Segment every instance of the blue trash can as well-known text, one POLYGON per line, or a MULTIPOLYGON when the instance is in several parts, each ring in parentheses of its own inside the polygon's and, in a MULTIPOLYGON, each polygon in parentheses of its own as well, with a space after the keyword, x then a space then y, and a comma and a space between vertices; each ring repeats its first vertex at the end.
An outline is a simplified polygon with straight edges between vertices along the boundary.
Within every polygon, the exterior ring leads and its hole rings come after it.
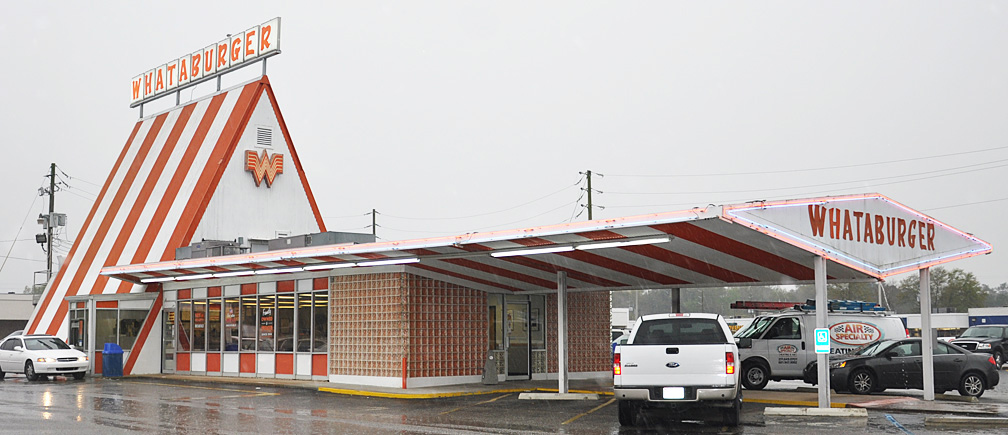
POLYGON ((123 374, 123 352, 120 346, 114 343, 105 343, 102 358, 102 375, 105 377, 121 377, 123 374))

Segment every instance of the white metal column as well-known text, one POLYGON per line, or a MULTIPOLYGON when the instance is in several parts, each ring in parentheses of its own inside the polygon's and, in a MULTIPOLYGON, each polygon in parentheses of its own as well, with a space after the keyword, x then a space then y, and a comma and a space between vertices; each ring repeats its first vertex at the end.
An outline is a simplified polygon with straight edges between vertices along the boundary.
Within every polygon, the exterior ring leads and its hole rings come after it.
POLYGON ((557 271, 557 286, 558 296, 557 301, 558 319, 557 323, 558 331, 557 355, 558 367, 558 386, 559 394, 568 394, 568 379, 567 324, 567 286, 566 281, 567 275, 565 271, 557 271))
MULTIPOLYGON (((814 272, 816 303, 816 328, 827 328, 827 315, 828 303, 826 287, 826 261, 824 257, 817 255, 814 259, 814 272)), ((830 408, 829 361, 829 355, 817 353, 818 401, 819 408, 830 408)), ((803 337, 804 340, 808 340, 808 337, 803 337)))
POLYGON ((95 369, 97 363, 95 359, 95 355, 97 347, 96 340, 96 301, 92 298, 90 298, 85 302, 87 311, 87 332, 87 351, 90 363, 90 372, 92 375, 96 374, 95 369))
POLYGON ((933 361, 933 351, 934 335, 931 326, 930 276, 929 268, 924 268, 920 270, 920 292, 919 296, 920 302, 921 324, 921 344, 923 368, 923 378, 924 400, 932 401, 935 399, 933 361))

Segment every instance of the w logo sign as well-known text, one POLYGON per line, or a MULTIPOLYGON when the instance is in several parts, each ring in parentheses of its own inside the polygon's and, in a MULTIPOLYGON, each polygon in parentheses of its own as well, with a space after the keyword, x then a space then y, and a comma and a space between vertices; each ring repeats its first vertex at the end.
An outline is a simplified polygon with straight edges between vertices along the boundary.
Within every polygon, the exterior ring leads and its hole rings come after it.
POLYGON ((268 187, 271 187, 277 175, 283 173, 283 154, 274 154, 271 158, 268 154, 266 150, 263 150, 260 158, 254 150, 247 150, 245 154, 246 158, 246 170, 252 172, 256 185, 259 186, 265 177, 268 187))

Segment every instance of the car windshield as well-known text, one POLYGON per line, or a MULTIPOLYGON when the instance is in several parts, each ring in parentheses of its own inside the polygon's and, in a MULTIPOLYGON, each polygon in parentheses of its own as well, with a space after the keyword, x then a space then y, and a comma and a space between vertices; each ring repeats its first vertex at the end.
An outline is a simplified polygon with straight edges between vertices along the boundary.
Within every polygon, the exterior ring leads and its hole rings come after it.
POLYGON ((986 326, 981 327, 973 327, 966 330, 960 337, 997 338, 1003 337, 1003 327, 986 326))
POLYGON ((879 341, 865 345, 849 353, 855 355, 869 356, 873 356, 888 348, 894 342, 887 340, 885 341, 879 341))
POLYGON ((756 338, 762 334, 767 329, 774 319, 771 317, 759 317, 744 328, 738 331, 735 335, 736 338, 756 338))
POLYGON ((39 338, 26 338, 24 339, 26 350, 36 350, 34 351, 43 350, 70 349, 70 347, 64 342, 58 338, 54 337, 41 337, 39 338))

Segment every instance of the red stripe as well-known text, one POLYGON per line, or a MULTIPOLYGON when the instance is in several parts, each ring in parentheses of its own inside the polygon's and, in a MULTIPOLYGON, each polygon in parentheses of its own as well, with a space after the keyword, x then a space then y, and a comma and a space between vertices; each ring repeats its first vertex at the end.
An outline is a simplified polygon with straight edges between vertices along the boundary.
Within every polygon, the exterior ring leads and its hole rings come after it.
MULTIPOLYGON (((497 259, 554 274, 560 271, 565 271, 570 279, 597 285, 601 286, 618 287, 627 286, 625 284, 603 278, 574 269, 560 266, 536 260, 530 257, 519 256, 503 257, 497 259)), ((492 248, 477 244, 462 245, 462 249, 469 252, 480 252, 491 251, 492 248)))
MULTIPOLYGON (((118 171, 143 122, 137 122, 134 127, 115 164, 100 192, 85 221, 78 234, 82 236, 86 233, 97 210, 102 202, 115 175, 118 171)), ((40 304, 35 311, 31 323, 31 325, 28 329, 29 333, 35 333, 40 321, 44 315, 49 304, 57 290, 62 278, 70 267, 61 267, 40 304)), ((64 266, 69 265, 82 241, 82 237, 78 237, 75 241, 67 257, 64 261, 64 266)))
POLYGON ((143 326, 135 342, 128 358, 124 365, 123 372, 124 375, 130 375, 133 368, 153 327, 161 313, 163 294, 159 294, 146 318, 143 326))
MULTIPOLYGON (((136 264, 145 262, 157 237, 160 232, 169 212, 177 197, 182 185, 186 179, 196 157, 201 148, 207 134, 212 125, 227 94, 220 94, 211 99, 201 121, 188 145, 184 154, 173 174, 172 179, 167 187, 146 231, 139 244, 130 264, 136 264)), ((122 282, 117 290, 117 294, 127 292, 132 287, 130 282, 122 282)), ((174 254, 175 246, 168 246, 164 249, 174 254)), ((166 260, 162 253, 161 260, 166 260)))
POLYGON ((722 252, 726 254, 752 263, 801 281, 814 280, 814 270, 784 258, 721 235, 689 223, 667 224, 653 225, 652 228, 685 240, 722 252))
POLYGON ((443 270, 423 263, 417 263, 410 266, 413 267, 430 271, 445 275, 450 276, 469 281, 486 285, 491 287, 505 289, 514 292, 521 292, 525 290, 481 279, 447 270, 443 270))
MULTIPOLYGON (((91 268, 95 258, 122 204, 147 156, 156 137, 168 114, 164 113, 155 118, 146 136, 122 182, 118 187, 100 226, 89 244, 88 250, 83 258, 67 291, 65 296, 72 296, 77 294, 82 285, 82 282, 91 268)), ((68 310, 67 304, 61 304, 57 310, 47 330, 48 334, 53 335, 57 333, 68 310)))
POLYGON ((279 107, 275 96, 269 83, 268 77, 263 76, 261 82, 265 83, 265 88, 282 132, 287 144, 288 150, 295 165, 309 203, 314 214, 318 225, 321 232, 326 232, 326 228, 323 221, 320 211, 317 205, 299 158, 293 144, 285 122, 279 107))
POLYGON ((253 111, 255 105, 250 103, 261 93, 262 85, 259 81, 244 86, 234 108, 215 145, 212 153, 201 174, 162 257, 162 261, 168 260, 174 253, 175 248, 188 245, 200 222, 218 184, 237 145, 240 135, 253 111))
MULTIPOLYGON (((474 270, 493 275, 516 280, 540 287, 551 288, 556 284, 553 281, 547 280, 494 266, 481 263, 469 259, 456 258, 452 259, 441 259, 441 261, 474 270)), ((435 251, 427 249, 416 249, 411 251, 417 255, 425 256, 438 255, 435 251)))
POLYGON ((662 274, 627 263, 615 260, 592 253, 581 251, 575 251, 573 252, 563 252, 556 254, 569 258, 608 269, 639 278, 665 285, 676 285, 689 284, 689 282, 662 274))
POLYGON ((632 246, 622 247, 622 249, 702 274, 729 283, 739 283, 756 282, 757 280, 724 268, 719 267, 675 252, 652 245, 641 245, 639 246, 632 246))
MULTIPOLYGON (((172 129, 140 191, 136 199, 133 203, 129 213, 103 265, 108 266, 116 265, 127 243, 131 238, 134 229, 172 153, 195 107, 191 104, 182 109, 172 129)), ((108 277, 103 275, 99 275, 90 293, 99 294, 104 290, 108 277)))

